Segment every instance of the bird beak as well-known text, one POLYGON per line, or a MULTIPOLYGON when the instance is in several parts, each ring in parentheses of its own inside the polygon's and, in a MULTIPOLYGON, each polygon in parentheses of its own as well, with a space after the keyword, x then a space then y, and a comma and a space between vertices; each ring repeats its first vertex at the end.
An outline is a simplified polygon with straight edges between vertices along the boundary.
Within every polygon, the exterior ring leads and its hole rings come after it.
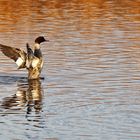
POLYGON ((49 42, 49 40, 45 39, 46 42, 49 42))

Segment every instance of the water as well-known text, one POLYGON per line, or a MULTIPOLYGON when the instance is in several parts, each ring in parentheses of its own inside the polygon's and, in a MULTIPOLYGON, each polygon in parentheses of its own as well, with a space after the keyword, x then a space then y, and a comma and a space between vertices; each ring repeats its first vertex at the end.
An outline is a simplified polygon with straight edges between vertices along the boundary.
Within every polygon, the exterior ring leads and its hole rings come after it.
POLYGON ((32 2, 27 0, 23 1, 0 0, 0 43, 24 49, 27 42, 33 44, 35 38, 39 35, 44 35, 51 42, 42 44, 42 49, 45 61, 44 67, 41 76, 45 78, 44 80, 27 82, 27 74, 25 70, 18 71, 14 62, 1 53, 0 58, 0 126, 1 130, 0 135, 0 139, 9 140, 27 140, 31 139, 38 140, 110 140, 140 140, 140 44, 139 37, 140 33, 139 26, 139 0, 110 1, 98 0, 86 1, 88 0, 66 1, 52 0, 48 1, 42 0, 35 0, 32 2))

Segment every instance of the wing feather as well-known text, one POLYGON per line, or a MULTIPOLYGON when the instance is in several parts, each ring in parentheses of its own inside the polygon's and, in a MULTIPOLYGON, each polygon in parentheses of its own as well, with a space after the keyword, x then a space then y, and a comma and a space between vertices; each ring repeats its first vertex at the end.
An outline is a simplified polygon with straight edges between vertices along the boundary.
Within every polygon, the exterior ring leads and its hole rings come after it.
POLYGON ((3 53, 4 55, 12 59, 16 62, 17 60, 21 59, 24 61, 21 63, 16 63, 18 66, 18 68, 23 68, 26 61, 26 53, 22 50, 21 49, 8 46, 0 44, 0 49, 3 53))

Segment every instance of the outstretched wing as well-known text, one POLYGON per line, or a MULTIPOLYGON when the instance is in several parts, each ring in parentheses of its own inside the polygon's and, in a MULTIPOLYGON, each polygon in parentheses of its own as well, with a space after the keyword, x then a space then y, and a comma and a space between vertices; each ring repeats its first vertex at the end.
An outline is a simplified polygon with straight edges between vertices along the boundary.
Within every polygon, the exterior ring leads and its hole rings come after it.
POLYGON ((27 53, 28 59, 32 58, 34 56, 33 52, 28 43, 26 43, 27 53))
POLYGON ((10 58, 14 60, 18 66, 19 70, 21 68, 25 68, 26 58, 26 53, 22 50, 21 49, 8 46, 0 44, 0 49, 3 53, 5 55, 10 58))

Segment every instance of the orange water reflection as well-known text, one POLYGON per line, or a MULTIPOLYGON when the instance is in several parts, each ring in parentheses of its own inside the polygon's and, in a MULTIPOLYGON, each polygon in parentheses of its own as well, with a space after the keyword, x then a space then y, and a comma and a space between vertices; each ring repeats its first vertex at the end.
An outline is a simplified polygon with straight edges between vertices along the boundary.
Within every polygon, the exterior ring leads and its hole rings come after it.
MULTIPOLYGON (((94 0, 73 0, 69 2, 65 0, 64 0, 60 2, 60 0, 50 1, 44 1, 34 0, 34 2, 29 1, 31 0, 17 1, 12 1, 9 0, 5 1, 0 1, 0 17, 1 23, 0 28, 0 32, 8 32, 8 26, 12 24, 14 25, 11 28, 19 30, 20 29, 19 25, 24 28, 24 30, 28 29, 28 28, 33 26, 36 24, 35 21, 36 17, 38 19, 37 22, 40 22, 39 19, 43 22, 47 24, 48 24, 52 17, 53 18, 66 20, 70 20, 72 18, 79 18, 79 22, 77 23, 73 23, 79 25, 79 23, 83 21, 87 24, 83 26, 90 27, 91 27, 91 20, 97 21, 100 22, 99 19, 102 20, 118 20, 115 18, 120 17, 126 19, 124 20, 129 20, 134 22, 138 22, 139 20, 139 14, 140 12, 139 7, 140 3, 137 0, 133 1, 126 0, 124 1, 119 0, 119 1, 94 0), (44 22, 44 17, 48 18, 44 22), (128 15, 132 15, 133 16, 128 16, 128 15), (6 27, 4 26, 7 25, 6 27)), ((118 23, 121 20, 119 19, 118 23)))

